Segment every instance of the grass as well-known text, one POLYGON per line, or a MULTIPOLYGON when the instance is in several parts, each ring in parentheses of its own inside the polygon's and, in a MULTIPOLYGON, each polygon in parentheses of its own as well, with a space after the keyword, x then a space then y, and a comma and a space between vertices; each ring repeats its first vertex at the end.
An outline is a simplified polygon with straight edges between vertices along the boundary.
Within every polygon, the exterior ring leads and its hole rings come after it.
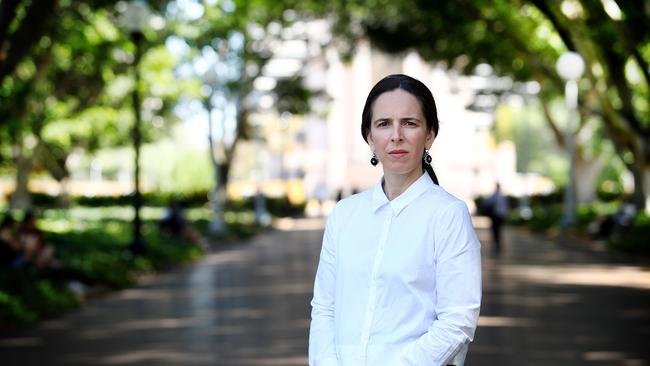
POLYGON ((615 232, 609 240, 609 244, 611 248, 634 254, 638 254, 646 256, 650 256, 650 215, 643 213, 636 215, 633 225, 625 230, 619 230, 615 232))
MULTIPOLYGON (((650 257, 650 217, 643 213, 637 213, 632 224, 624 227, 615 227, 612 233, 607 239, 607 244, 611 249, 650 257)), ((522 219, 516 210, 512 210, 508 218, 509 224, 526 226, 533 231, 551 234, 558 234, 561 230, 561 222, 563 211, 563 204, 534 204, 532 208, 533 216, 529 219, 522 219)), ((582 204, 577 207, 576 212, 577 225, 568 232, 575 235, 593 237, 600 224, 606 217, 615 214, 621 207, 621 201, 604 202, 599 200, 589 204, 582 204)))
MULTIPOLYGON (((142 256, 134 256, 127 249, 132 237, 132 209, 128 207, 75 207, 68 209, 46 209, 41 211, 38 226, 44 232, 47 242, 56 248, 56 257, 63 262, 65 270, 53 273, 34 270, 12 269, 0 269, 0 329, 6 330, 20 328, 57 315, 81 304, 83 300, 74 294, 69 285, 71 280, 78 280, 91 287, 99 287, 107 289, 117 289, 135 285, 141 276, 162 271, 170 267, 197 260, 203 253, 201 246, 179 239, 160 234, 156 223, 164 216, 164 208, 146 207, 140 212, 143 222, 142 232, 148 249, 142 256)), ((257 229, 254 223, 254 213, 247 211, 227 211, 224 216, 227 230, 222 236, 210 238, 214 241, 237 239, 254 235, 257 229)), ((185 210, 188 221, 203 234, 207 233, 211 212, 203 207, 185 210)))

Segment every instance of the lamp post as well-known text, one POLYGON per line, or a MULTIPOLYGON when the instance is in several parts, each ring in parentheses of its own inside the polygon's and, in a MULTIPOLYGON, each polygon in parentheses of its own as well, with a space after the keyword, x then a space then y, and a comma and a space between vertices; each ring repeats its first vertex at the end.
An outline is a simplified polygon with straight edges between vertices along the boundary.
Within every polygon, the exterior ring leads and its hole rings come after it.
POLYGON ((132 95, 132 101, 134 116, 134 123, 132 131, 132 135, 134 151, 134 183, 133 206, 134 210, 133 231, 133 238, 128 250, 135 254, 140 254, 146 251, 147 247, 142 235, 140 210, 142 206, 142 197, 140 189, 140 161, 141 139, 141 124, 140 97, 138 88, 140 83, 139 65, 142 53, 142 45, 144 38, 143 30, 147 26, 151 13, 145 1, 133 0, 128 2, 122 2, 118 3, 117 8, 121 15, 121 22, 124 28, 129 32, 129 36, 135 47, 133 62, 134 85, 132 95))
POLYGON ((576 221, 576 201, 574 189, 575 179, 575 170, 574 166, 575 152, 573 137, 574 125, 572 121, 580 119, 577 112, 578 94, 578 88, 577 81, 584 72, 584 62, 580 54, 573 52, 566 52, 560 56, 556 64, 556 68, 559 75, 566 81, 565 86, 565 101, 568 113, 567 125, 565 131, 565 144, 569 161, 569 170, 568 179, 564 194, 564 211, 562 219, 562 226, 565 230, 575 225, 576 221))

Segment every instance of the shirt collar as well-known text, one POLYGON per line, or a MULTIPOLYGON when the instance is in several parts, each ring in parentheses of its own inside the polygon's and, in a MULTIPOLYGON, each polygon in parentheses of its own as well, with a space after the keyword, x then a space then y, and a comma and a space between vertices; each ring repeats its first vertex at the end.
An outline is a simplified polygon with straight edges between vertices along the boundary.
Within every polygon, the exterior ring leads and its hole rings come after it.
POLYGON ((395 216, 399 215, 402 210, 434 184, 429 176, 426 172, 414 182, 401 194, 393 200, 389 201, 382 188, 383 176, 380 180, 379 183, 374 186, 372 197, 372 203, 371 207, 373 211, 377 211, 379 208, 388 203, 390 206, 395 216))

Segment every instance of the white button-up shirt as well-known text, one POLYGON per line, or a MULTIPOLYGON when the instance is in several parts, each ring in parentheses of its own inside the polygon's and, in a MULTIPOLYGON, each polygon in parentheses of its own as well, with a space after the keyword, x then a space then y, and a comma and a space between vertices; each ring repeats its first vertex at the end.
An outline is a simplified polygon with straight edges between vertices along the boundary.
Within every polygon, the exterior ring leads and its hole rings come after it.
POLYGON ((479 314, 481 290, 480 244, 475 234, 467 207, 464 203, 433 183, 426 173, 391 202, 386 197, 380 183, 372 189, 340 201, 328 217, 315 281, 309 344, 309 365, 314 366, 406 365, 421 366, 446 365, 473 337, 479 314))

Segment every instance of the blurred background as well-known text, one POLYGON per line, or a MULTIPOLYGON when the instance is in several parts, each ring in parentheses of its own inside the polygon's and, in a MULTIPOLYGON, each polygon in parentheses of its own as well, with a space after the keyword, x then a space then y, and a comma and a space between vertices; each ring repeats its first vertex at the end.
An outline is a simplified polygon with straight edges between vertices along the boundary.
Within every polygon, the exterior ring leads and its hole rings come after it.
MULTIPOLYGON (((650 336, 648 256, 650 252, 650 0, 467 0, 451 1, 185 0, 115 1, 93 0, 0 0, 0 207, 2 258, 0 277, 0 352, 12 364, 39 364, 43 359, 28 350, 49 349, 56 364, 221 364, 282 365, 305 364, 310 292, 325 218, 336 201, 377 184, 382 170, 369 165, 370 151, 360 134, 361 112, 369 89, 387 74, 404 73, 422 80, 434 93, 442 126, 431 151, 440 185, 469 205, 486 252, 493 255, 485 202, 499 183, 509 206, 503 253, 486 258, 483 270, 499 295, 486 302, 485 328, 498 330, 486 344, 475 346, 473 364, 592 364, 644 365, 648 356, 641 343, 650 336), (161 351, 173 347, 156 338, 160 348, 114 360, 99 357, 116 349, 102 348, 93 329, 110 326, 102 320, 116 308, 126 317, 144 317, 150 307, 158 318, 148 330, 188 329, 179 349, 199 359, 161 351), (531 324, 508 318, 514 305, 557 306, 547 317, 558 321, 546 339, 566 335, 539 354, 503 350, 507 342, 523 351, 536 342, 516 336, 531 324), (596 348, 589 338, 598 325, 585 326, 578 335, 566 333, 569 322, 602 298, 619 299, 597 311, 623 315, 607 324, 596 348), (182 306, 195 300, 210 314, 179 325, 169 302, 182 306), (241 288, 256 299, 248 305, 221 299, 218 290, 241 288), (88 326, 90 352, 75 354, 79 339, 63 335, 88 326), (283 337, 278 324, 288 325, 286 343, 271 346, 255 334, 283 337), (530 301, 508 297, 533 283, 546 286, 532 292, 530 301), (184 294, 178 298, 140 296, 133 289, 184 294), (243 338, 216 331, 221 318, 243 338), (586 287, 605 283, 604 292, 582 294, 586 287), (119 299, 133 301, 137 310, 123 309, 119 299), (268 297, 291 295, 287 303, 269 301, 268 297), (552 277, 557 272, 577 274, 569 279, 552 277), (191 293, 198 282, 206 292, 191 293)), ((544 317, 533 311, 527 321, 544 323, 544 317)))

